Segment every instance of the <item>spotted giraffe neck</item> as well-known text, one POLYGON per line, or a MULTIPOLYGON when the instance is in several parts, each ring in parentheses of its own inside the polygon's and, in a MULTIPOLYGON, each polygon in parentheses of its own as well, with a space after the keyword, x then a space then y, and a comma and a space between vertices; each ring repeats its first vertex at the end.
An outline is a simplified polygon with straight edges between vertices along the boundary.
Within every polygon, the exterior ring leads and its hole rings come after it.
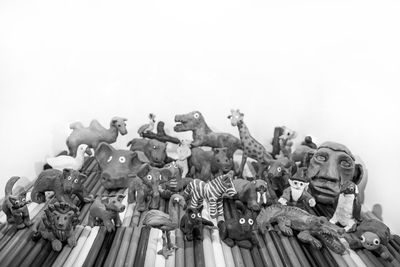
POLYGON ((250 136, 249 131, 247 127, 243 121, 239 121, 237 124, 239 131, 239 135, 242 140, 243 140, 245 136, 250 136))

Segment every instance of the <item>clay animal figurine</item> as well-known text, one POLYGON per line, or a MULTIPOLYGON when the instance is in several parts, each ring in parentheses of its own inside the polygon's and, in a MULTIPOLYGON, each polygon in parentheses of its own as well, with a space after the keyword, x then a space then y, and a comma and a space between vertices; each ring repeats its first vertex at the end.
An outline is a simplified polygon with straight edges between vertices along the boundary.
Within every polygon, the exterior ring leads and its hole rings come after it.
POLYGON ((189 171, 188 164, 188 160, 187 160, 191 155, 191 141, 187 140, 181 140, 181 141, 177 148, 177 158, 176 162, 177 166, 181 169, 182 173, 182 178, 185 178, 187 175, 189 171))
POLYGON ((178 123, 174 127, 174 131, 179 132, 192 131, 192 136, 193 140, 192 145, 193 147, 206 146, 214 148, 228 147, 227 155, 229 159, 233 158, 234 152, 238 149, 242 149, 242 144, 240 140, 236 137, 228 133, 217 133, 212 131, 206 123, 204 118, 202 114, 198 111, 193 111, 185 114, 176 115, 174 119, 178 123))
POLYGON ((89 147, 85 144, 80 144, 78 147, 77 152, 75 157, 73 157, 66 155, 62 155, 55 157, 47 158, 46 161, 52 168, 62 171, 64 169, 71 169, 79 171, 82 167, 84 162, 84 154, 86 153, 91 156, 91 152, 89 147))
POLYGON ((252 158, 258 162, 258 173, 257 177, 261 179, 263 171, 268 166, 273 158, 266 150, 264 146, 260 143, 253 137, 251 135, 246 125, 243 120, 244 114, 237 109, 236 110, 232 109, 231 111, 231 115, 228 116, 231 122, 231 125, 235 127, 237 126, 239 131, 240 138, 243 146, 243 154, 242 159, 239 170, 239 176, 241 177, 243 172, 244 166, 248 157, 252 158))
POLYGON ((180 228, 188 241, 193 241, 194 239, 199 240, 203 240, 203 226, 205 225, 211 227, 215 225, 210 221, 203 218, 201 213, 204 205, 200 205, 196 208, 188 207, 185 213, 182 217, 180 223, 180 228))
POLYGON ((90 227, 103 223, 106 228, 108 232, 114 231, 116 227, 120 227, 122 224, 119 214, 125 210, 125 205, 122 204, 122 201, 125 197, 125 195, 121 194, 114 195, 104 196, 100 198, 96 198, 90 208, 90 213, 88 223, 90 227))
POLYGON ((295 163, 286 157, 282 157, 272 161, 268 168, 266 178, 264 178, 270 185, 272 189, 273 189, 277 196, 282 196, 283 190, 289 187, 289 180, 297 171, 297 167, 295 163))
POLYGON ((227 156, 228 151, 227 148, 213 148, 212 151, 204 151, 203 149, 195 147, 197 148, 192 148, 191 153, 192 154, 189 159, 189 161, 191 168, 190 173, 191 177, 197 178, 202 180, 207 181, 211 179, 215 176, 219 176, 233 169, 233 160, 227 156))
POLYGON ((148 117, 149 117, 149 121, 150 120, 148 124, 145 124, 140 127, 139 127, 138 131, 137 131, 140 137, 143 137, 143 133, 145 133, 152 132, 154 128, 155 124, 155 118, 156 116, 152 113, 150 113, 148 117))
POLYGON ((279 136, 279 140, 280 152, 279 157, 285 157, 289 158, 291 154, 292 151, 291 148, 293 145, 293 139, 296 138, 297 134, 296 132, 290 129, 285 126, 282 126, 283 132, 281 136, 279 136))
POLYGON ((141 136, 141 137, 151 139, 155 139, 162 142, 169 142, 175 144, 179 144, 180 142, 181 141, 177 138, 166 134, 165 130, 164 129, 165 124, 163 121, 159 121, 157 124, 157 133, 149 132, 143 132, 141 136))
POLYGON ((315 199, 307 190, 309 182, 306 174, 307 168, 299 168, 294 176, 288 180, 290 187, 286 188, 283 192, 282 196, 277 200, 283 205, 287 205, 287 204, 295 206, 303 207, 304 202, 311 207, 315 207, 316 203, 315 199))
POLYGON ((236 208, 238 213, 238 218, 231 218, 225 221, 221 221, 218 223, 219 233, 222 241, 226 243, 228 246, 232 247, 236 244, 240 247, 248 249, 251 249, 253 246, 258 244, 258 239, 254 236, 253 232, 255 224, 255 216, 253 212, 245 207, 241 201, 235 201, 236 208))
POLYGON ((301 142, 301 145, 304 145, 310 147, 312 149, 317 149, 317 146, 313 141, 311 136, 306 136, 303 142, 301 142))
POLYGON ((110 145, 106 143, 101 143, 97 148, 95 152, 95 157, 99 164, 102 171, 101 176, 101 182, 104 187, 108 190, 118 189, 123 188, 127 188, 132 178, 135 177, 136 173, 142 165, 144 163, 149 163, 149 161, 143 152, 137 151, 134 152, 126 150, 116 150, 110 145))
POLYGON ((170 170, 165 168, 160 169, 158 168, 152 167, 147 163, 143 164, 137 172, 137 177, 133 178, 133 179, 129 186, 128 195, 128 203, 133 203, 136 199, 137 207, 137 211, 143 211, 148 209, 158 209, 160 197, 159 186, 168 181, 172 174, 170 170))
POLYGON ((171 174, 168 178, 168 175, 164 177, 169 180, 164 183, 160 184, 159 187, 160 196, 166 199, 169 199, 173 193, 176 193, 181 191, 185 189, 188 184, 194 179, 190 178, 182 178, 181 171, 181 170, 176 163, 177 162, 172 162, 167 164, 161 169, 166 169, 170 171, 171 174))
POLYGON ((105 142, 109 144, 114 143, 118 136, 118 132, 122 135, 127 134, 126 123, 127 119, 119 117, 113 117, 111 120, 109 129, 104 128, 97 120, 92 120, 89 127, 84 127, 81 122, 77 122, 70 124, 70 127, 73 131, 67 139, 66 143, 69 150, 70 156, 75 157, 77 149, 80 144, 87 144, 91 148, 96 149, 101 142, 105 142))
POLYGON ((178 194, 173 194, 169 202, 169 209, 168 207, 169 215, 163 212, 158 210, 152 210, 147 212, 143 221, 143 225, 146 225, 162 230, 163 234, 163 248, 157 253, 167 258, 170 256, 177 247, 171 242, 170 237, 170 232, 178 228, 179 220, 178 214, 178 210, 180 209, 177 205, 181 206, 184 209, 186 209, 186 201, 182 196, 178 194))
POLYGON ((207 183, 203 181, 198 179, 194 179, 193 182, 189 183, 183 193, 183 194, 186 199, 190 199, 190 207, 197 208, 204 200, 208 201, 210 210, 209 213, 212 218, 217 218, 219 222, 220 220, 224 220, 223 205, 222 199, 224 194, 229 197, 233 197, 237 193, 232 181, 233 175, 233 171, 231 171, 226 174, 220 176, 208 182, 207 183))
POLYGON ((293 206, 286 206, 279 204, 275 204, 262 209, 256 219, 259 230, 263 233, 267 230, 273 230, 272 224, 277 223, 280 231, 287 236, 293 236, 293 230, 299 231, 297 237, 301 242, 308 243, 317 248, 321 248, 323 244, 336 253, 342 254, 347 250, 340 240, 341 235, 345 232, 343 229, 329 222, 326 217, 321 216, 319 217, 312 215, 300 208, 293 206))
POLYGON ((54 204, 49 204, 44 214, 40 220, 37 220, 33 226, 33 234, 32 238, 35 242, 41 237, 51 242, 52 248, 55 251, 61 251, 64 243, 68 243, 69 246, 72 247, 76 246, 77 242, 74 232, 76 226, 79 222, 79 209, 64 202, 57 202, 54 204))
POLYGON ((341 188, 335 212, 330 220, 331 223, 335 224, 340 223, 344 228, 346 232, 353 231, 357 225, 357 221, 361 221, 361 205, 358 200, 358 190, 357 185, 352 182, 348 180, 344 182, 341 186, 341 188))
POLYGON ((268 205, 272 204, 277 202, 276 195, 271 195, 268 189, 268 184, 264 181, 259 179, 251 181, 243 179, 236 179, 232 181, 237 192, 236 198, 240 200, 241 202, 246 203, 248 208, 253 211, 259 211, 263 205, 268 205))
POLYGON ((154 139, 147 139, 135 138, 128 142, 127 146, 130 146, 130 150, 133 151, 139 151, 143 152, 150 162, 151 165, 155 167, 160 167, 164 166, 165 163, 172 161, 167 158, 166 148, 167 146, 166 144, 154 139))
POLYGON ((349 244, 351 249, 357 249, 364 248, 378 254, 382 258, 387 261, 392 261, 394 258, 390 253, 387 247, 388 243, 392 237, 389 228, 385 224, 378 220, 374 219, 364 219, 357 228, 355 235, 360 239, 354 239, 350 240, 349 244))
POLYGON ((5 191, 5 197, 2 206, 2 210, 6 215, 8 224, 15 224, 18 230, 30 226, 34 223, 30 219, 29 213, 27 205, 30 201, 26 201, 26 191, 23 191, 18 194, 14 195, 12 191, 14 184, 21 178, 19 177, 15 176, 10 178, 6 184, 5 191))
MULTIPOLYGON (((333 205, 340 193, 340 183, 343 183, 348 180, 352 181, 358 185, 361 181, 363 177, 363 169, 362 165, 355 163, 355 158, 348 148, 344 145, 332 142, 325 142, 319 146, 315 153, 311 155, 308 165, 307 175, 310 180, 310 193, 315 197, 316 201, 320 203, 333 205)), ((359 187, 360 193, 365 187, 365 183, 362 187, 360 183, 359 187)))
POLYGON ((56 199, 60 202, 66 202, 72 205, 74 205, 72 201, 72 195, 76 195, 81 203, 87 203, 92 201, 93 197, 87 193, 84 183, 87 178, 87 176, 75 170, 69 169, 65 169, 61 171, 54 169, 48 169, 41 172, 35 182, 31 194, 31 200, 37 203, 42 203, 46 201, 45 194, 46 191, 53 191, 56 199))

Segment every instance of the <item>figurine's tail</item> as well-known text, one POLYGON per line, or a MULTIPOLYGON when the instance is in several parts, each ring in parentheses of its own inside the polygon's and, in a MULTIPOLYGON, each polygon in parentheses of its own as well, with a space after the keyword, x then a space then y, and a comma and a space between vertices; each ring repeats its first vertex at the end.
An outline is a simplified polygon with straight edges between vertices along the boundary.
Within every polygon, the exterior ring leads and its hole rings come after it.
POLYGON ((16 176, 14 176, 10 178, 7 183, 5 189, 5 195, 8 196, 8 195, 12 195, 12 191, 13 187, 16 182, 16 181, 20 179, 20 177, 16 176))

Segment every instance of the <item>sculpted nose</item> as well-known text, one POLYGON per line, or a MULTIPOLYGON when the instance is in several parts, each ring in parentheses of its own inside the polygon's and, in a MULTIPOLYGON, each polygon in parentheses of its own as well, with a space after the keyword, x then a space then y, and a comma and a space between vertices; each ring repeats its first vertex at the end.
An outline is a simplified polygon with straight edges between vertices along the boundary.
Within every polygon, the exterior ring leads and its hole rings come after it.
POLYGON ((111 177, 110 174, 106 173, 102 173, 102 180, 105 181, 109 181, 111 177))
POLYGON ((328 163, 326 176, 329 177, 335 178, 339 177, 338 173, 337 166, 336 162, 332 160, 329 160, 328 163))

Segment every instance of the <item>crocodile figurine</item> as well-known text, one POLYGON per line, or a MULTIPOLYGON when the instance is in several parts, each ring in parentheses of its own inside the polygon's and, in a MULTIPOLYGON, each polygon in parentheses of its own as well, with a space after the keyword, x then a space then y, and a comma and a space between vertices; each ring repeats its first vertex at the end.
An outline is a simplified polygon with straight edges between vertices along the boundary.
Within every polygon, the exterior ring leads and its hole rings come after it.
POLYGON ((297 236, 300 241, 308 243, 317 248, 322 248, 322 243, 324 244, 333 251, 339 254, 344 254, 346 248, 339 239, 344 232, 343 229, 329 222, 326 217, 320 216, 321 217, 315 216, 295 206, 286 206, 279 204, 274 204, 261 210, 256 220, 258 226, 263 234, 267 229, 268 231, 273 230, 272 223, 276 222, 278 223, 278 227, 286 236, 293 236, 293 231, 299 231, 297 236))

